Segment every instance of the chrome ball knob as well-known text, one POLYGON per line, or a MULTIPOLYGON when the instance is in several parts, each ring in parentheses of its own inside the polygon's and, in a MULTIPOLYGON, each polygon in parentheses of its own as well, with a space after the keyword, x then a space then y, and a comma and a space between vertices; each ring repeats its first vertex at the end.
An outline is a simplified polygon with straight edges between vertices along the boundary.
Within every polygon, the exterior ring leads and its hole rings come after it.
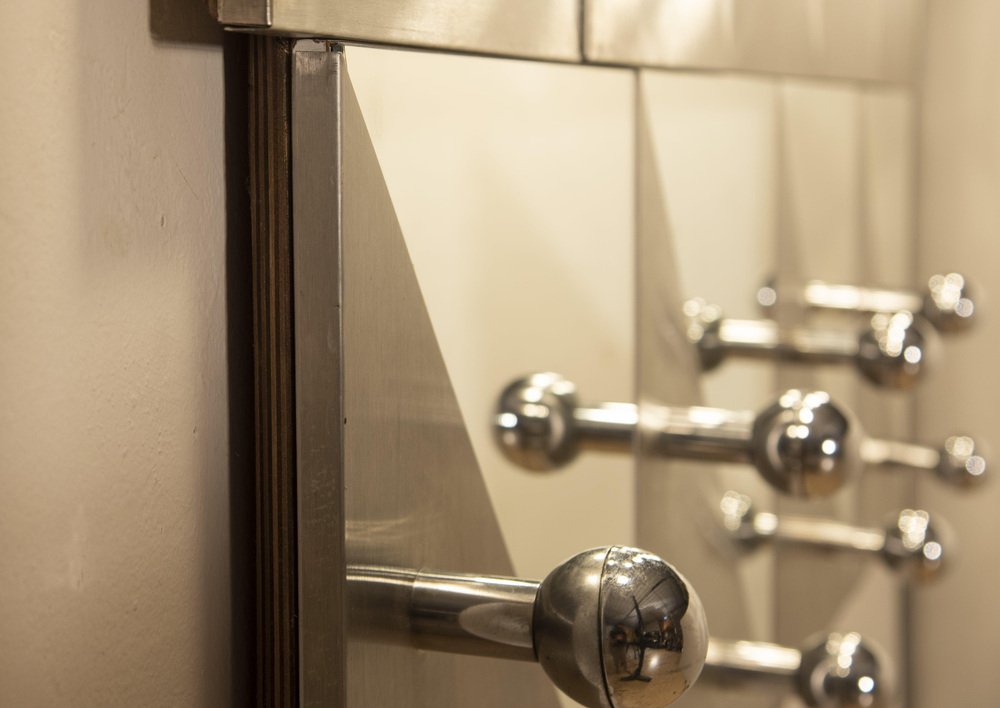
POLYGON ((983 483, 987 478, 987 463, 982 454, 977 454, 976 445, 972 438, 967 436, 953 436, 948 438, 940 452, 940 460, 936 471, 939 477, 950 483, 963 487, 970 487, 983 483))
POLYGON ((798 677, 800 694, 809 706, 819 706, 823 708, 873 708, 888 705, 893 691, 886 678, 891 672, 883 669, 884 660, 879 649, 855 632, 845 634, 833 633, 820 638, 814 645, 802 651, 802 659, 798 677))
POLYGON ((864 376, 877 385, 900 389, 911 389, 926 373, 928 360, 936 358, 936 340, 931 332, 927 331, 911 313, 904 311, 890 314, 880 313, 873 316, 871 328, 860 336, 858 346, 857 367, 864 376))
POLYGON ((751 456, 761 475, 773 486, 784 492, 803 497, 825 496, 835 492, 859 470, 861 465, 860 449, 862 436, 860 429, 849 413, 832 402, 828 394, 818 391, 803 391, 792 389, 782 394, 776 402, 761 412, 754 421, 751 438, 751 456))
POLYGON ((704 666, 708 645, 708 629, 701 601, 683 576, 659 557, 638 549, 618 546, 588 550, 563 563, 542 581, 536 598, 533 620, 533 640, 538 661, 552 681, 571 698, 590 708, 644 708, 670 705, 694 683, 704 666))
POLYGON ((928 284, 928 293, 925 297, 922 314, 938 329, 944 331, 959 331, 967 328, 972 324, 975 306, 970 294, 970 289, 963 276, 957 273, 935 274, 930 278, 928 284))
POLYGON ((561 467, 574 459, 579 451, 573 413, 577 406, 576 385, 556 373, 546 372, 533 374, 513 382, 504 389, 500 396, 494 421, 494 434, 500 449, 509 460, 530 470, 545 471, 561 467))
POLYGON ((950 535, 940 522, 933 522, 929 513, 922 510, 904 509, 886 525, 884 546, 882 553, 888 564, 912 580, 923 582, 936 579, 945 568, 945 548, 947 544, 945 537, 950 535))

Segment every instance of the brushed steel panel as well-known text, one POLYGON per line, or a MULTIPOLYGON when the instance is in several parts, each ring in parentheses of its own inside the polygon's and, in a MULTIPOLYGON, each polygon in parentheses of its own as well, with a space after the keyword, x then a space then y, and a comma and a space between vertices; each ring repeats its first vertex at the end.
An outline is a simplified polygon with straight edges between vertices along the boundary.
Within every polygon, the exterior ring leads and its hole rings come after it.
POLYGON ((362 599, 344 597, 344 563, 510 575, 512 571, 412 269, 406 247, 353 91, 346 79, 341 55, 311 41, 298 44, 293 62, 297 437, 298 464, 301 696, 303 706, 556 706, 555 693, 539 666, 430 652, 365 642, 363 626, 354 626, 346 638, 347 619, 371 612, 362 599))
POLYGON ((343 444, 342 358, 339 205, 340 169, 339 141, 336 127, 340 113, 341 54, 322 51, 294 51, 292 73, 292 151, 295 350, 296 481, 300 705, 305 706, 345 706, 344 670, 345 666, 343 444))
MULTIPOLYGON (((509 575, 513 572, 430 323, 400 228, 350 82, 341 76, 342 98, 339 127, 342 148, 340 178, 343 292, 344 500, 347 561, 358 564, 509 575)), ((347 644, 346 692, 348 706, 556 706, 556 694, 538 666, 365 643, 362 626, 347 644)), ((332 115, 315 126, 317 132, 338 133, 337 117, 332 115)), ((364 598, 355 598, 347 608, 348 617, 365 616, 364 598)))
POLYGON ((892 82, 907 81, 912 73, 921 6, 918 0, 703 0, 584 0, 584 57, 589 61, 665 67, 754 71, 892 82))
POLYGON ((580 61, 580 9, 578 0, 272 0, 271 31, 287 34, 331 37, 337 39, 434 48, 439 49, 567 61, 580 61))
POLYGON ((508 462, 496 445, 491 424, 500 390, 511 378, 541 367, 573 376, 588 396, 634 400, 634 75, 624 70, 348 46, 345 57, 402 228, 428 311, 515 569, 536 578, 582 548, 612 543, 634 544, 634 461, 627 455, 581 455, 565 473, 530 475, 508 462))

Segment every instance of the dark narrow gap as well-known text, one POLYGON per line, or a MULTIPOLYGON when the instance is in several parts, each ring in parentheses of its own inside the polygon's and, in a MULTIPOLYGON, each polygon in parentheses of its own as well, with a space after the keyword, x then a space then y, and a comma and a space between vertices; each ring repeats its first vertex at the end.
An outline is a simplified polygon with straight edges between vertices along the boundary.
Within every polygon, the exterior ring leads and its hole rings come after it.
POLYGON ((248 103, 248 38, 244 35, 227 33, 223 40, 225 108, 226 290, 226 305, 229 435, 230 580, 231 592, 231 700, 233 706, 249 706, 255 704, 256 636, 256 497, 254 463, 255 445, 252 268, 250 226, 248 103))

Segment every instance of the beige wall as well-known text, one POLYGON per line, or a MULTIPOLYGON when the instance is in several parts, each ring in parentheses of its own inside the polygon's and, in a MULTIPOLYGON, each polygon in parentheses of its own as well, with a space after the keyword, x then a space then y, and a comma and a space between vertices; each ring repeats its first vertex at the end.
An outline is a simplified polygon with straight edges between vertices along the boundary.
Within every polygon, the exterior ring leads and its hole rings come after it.
POLYGON ((0 141, 0 509, 0 706, 223 706, 230 701, 230 623, 228 477, 230 455, 227 406, 223 66, 221 47, 157 43, 150 34, 149 3, 134 0, 9 2, 0 34, 0 141))
MULTIPOLYGON (((930 4, 922 106, 919 263, 922 275, 954 267, 974 277, 983 295, 981 318, 974 332, 947 340, 945 364, 921 392, 917 423, 923 437, 933 440, 961 431, 993 443, 994 454, 999 443, 997 401, 1000 397, 996 357, 1000 342, 996 277, 1000 262, 1000 5, 994 0, 932 0, 930 4)), ((941 513, 956 530, 959 554, 951 571, 939 584, 914 592, 913 629, 915 707, 926 708, 941 706, 984 707, 997 705, 996 667, 1000 652, 1000 614, 997 610, 996 590, 1000 577, 996 563, 1000 525, 996 512, 1000 502, 1000 486, 996 481, 967 495, 928 481, 919 483, 918 503, 941 513)))

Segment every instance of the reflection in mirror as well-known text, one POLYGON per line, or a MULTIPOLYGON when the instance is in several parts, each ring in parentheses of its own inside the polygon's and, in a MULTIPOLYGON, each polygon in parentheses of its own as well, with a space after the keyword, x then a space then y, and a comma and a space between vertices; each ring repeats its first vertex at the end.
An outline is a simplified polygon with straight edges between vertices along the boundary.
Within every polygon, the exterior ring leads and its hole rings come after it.
POLYGON ((924 510, 904 509, 887 520, 882 528, 859 527, 835 520, 775 514, 756 510, 748 496, 730 491, 725 494, 720 503, 724 524, 734 541, 750 549, 759 547, 764 542, 794 545, 810 549, 837 550, 877 555, 904 579, 920 582, 935 581, 950 562, 949 558, 954 552, 951 532, 947 524, 924 510))

